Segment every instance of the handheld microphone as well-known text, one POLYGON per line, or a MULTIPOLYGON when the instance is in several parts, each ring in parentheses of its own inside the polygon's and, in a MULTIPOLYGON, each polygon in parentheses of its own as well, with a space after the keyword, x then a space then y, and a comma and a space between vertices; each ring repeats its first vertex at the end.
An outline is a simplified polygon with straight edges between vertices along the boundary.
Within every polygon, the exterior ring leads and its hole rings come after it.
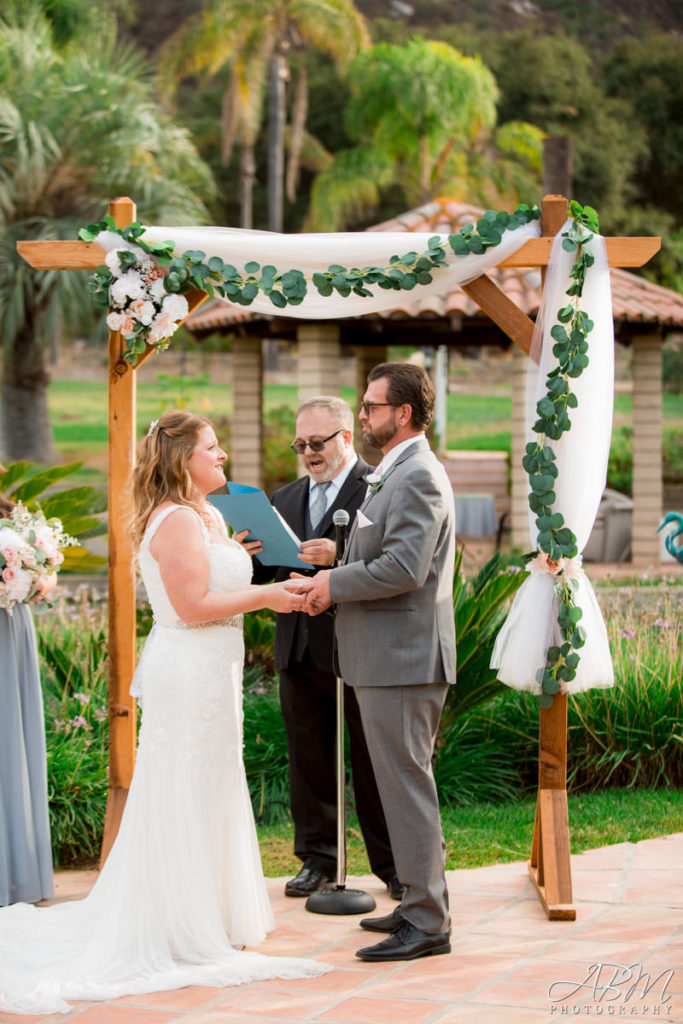
POLYGON ((335 563, 339 564, 343 557, 346 544, 348 526, 350 519, 348 511, 340 508, 334 511, 333 516, 333 522, 336 532, 336 542, 335 563))

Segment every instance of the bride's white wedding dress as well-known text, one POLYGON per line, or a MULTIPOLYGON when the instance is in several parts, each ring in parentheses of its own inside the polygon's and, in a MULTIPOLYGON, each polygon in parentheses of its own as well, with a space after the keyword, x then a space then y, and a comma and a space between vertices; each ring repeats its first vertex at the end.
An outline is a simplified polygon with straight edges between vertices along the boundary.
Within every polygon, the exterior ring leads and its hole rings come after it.
MULTIPOLYGON (((179 506, 164 509, 147 531, 140 549, 140 567, 156 621, 135 676, 135 691, 141 694, 143 712, 136 766, 119 834, 98 880, 86 899, 42 908, 20 903, 0 910, 0 1009, 17 1013, 69 1012, 68 1000, 98 1000, 194 985, 228 986, 262 979, 313 977, 330 969, 328 965, 300 959, 270 957, 233 948, 258 945, 274 926, 261 867, 253 816, 242 761, 242 672, 244 656, 241 616, 204 626, 188 627, 178 621, 148 546, 160 523, 179 506)), ((209 589, 223 592, 247 588, 251 579, 251 559, 235 542, 213 543, 202 523, 210 564, 209 589)))

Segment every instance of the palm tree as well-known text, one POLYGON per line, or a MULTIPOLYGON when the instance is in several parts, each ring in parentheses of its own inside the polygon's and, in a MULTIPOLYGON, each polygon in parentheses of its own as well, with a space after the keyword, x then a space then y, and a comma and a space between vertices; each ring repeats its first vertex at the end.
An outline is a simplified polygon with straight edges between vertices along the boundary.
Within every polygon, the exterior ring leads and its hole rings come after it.
POLYGON ((293 200, 296 187, 307 109, 307 81, 304 55, 306 47, 313 47, 329 55, 340 70, 346 69, 356 54, 370 44, 365 22, 351 0, 209 0, 203 10, 188 20, 164 47, 161 56, 162 85, 173 90, 184 76, 206 73, 212 75, 229 65, 229 78, 222 105, 222 161, 227 165, 235 142, 239 142, 241 227, 252 227, 252 193, 256 174, 254 148, 261 127, 264 96, 268 93, 269 156, 268 179, 270 230, 282 231, 286 90, 286 83, 296 74, 289 141, 289 161, 287 171, 287 195, 293 200))
POLYGON ((337 230, 353 219, 367 218, 378 204, 382 187, 399 186, 408 204, 420 204, 439 194, 449 193, 473 200, 513 202, 536 192, 541 168, 541 132, 533 126, 521 123, 507 124, 496 132, 496 85, 494 77, 478 58, 465 57, 448 44, 416 38, 403 46, 380 43, 355 59, 349 75, 351 98, 346 110, 347 133, 359 144, 336 154, 330 166, 315 179, 307 228, 311 230, 337 230))
POLYGON ((49 461, 55 457, 47 405, 46 345, 61 315, 64 328, 81 321, 89 306, 83 274, 31 270, 15 251, 17 239, 72 239, 80 226, 100 218, 113 194, 135 195, 142 219, 172 222, 205 217, 202 197, 210 197, 212 186, 210 174, 198 156, 187 134, 162 112, 153 98, 154 79, 141 68, 138 54, 116 43, 114 31, 100 31, 98 38, 77 39, 58 49, 40 0, 18 0, 0 18, 0 328, 3 350, 3 371, 0 389, 0 437, 5 458, 49 461))

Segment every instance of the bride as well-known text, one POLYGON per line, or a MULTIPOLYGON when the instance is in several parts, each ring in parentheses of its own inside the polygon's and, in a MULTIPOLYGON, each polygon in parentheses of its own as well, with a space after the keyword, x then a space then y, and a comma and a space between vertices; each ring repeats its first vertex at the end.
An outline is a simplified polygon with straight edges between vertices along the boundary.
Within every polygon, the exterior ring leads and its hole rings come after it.
POLYGON ((134 475, 132 532, 139 549, 139 564, 156 620, 133 681, 143 709, 137 762, 118 837, 88 898, 42 909, 21 903, 0 910, 0 1010, 27 1014, 69 1012, 68 1000, 101 1000, 192 985, 232 985, 263 979, 313 977, 331 968, 312 961, 272 957, 239 949, 259 944, 274 925, 264 882, 242 759, 242 613, 266 607, 280 612, 300 609, 304 599, 293 580, 267 586, 251 585, 251 558, 239 544, 229 539, 223 521, 206 497, 225 482, 222 467, 225 458, 209 420, 187 412, 170 410, 149 428, 134 475))

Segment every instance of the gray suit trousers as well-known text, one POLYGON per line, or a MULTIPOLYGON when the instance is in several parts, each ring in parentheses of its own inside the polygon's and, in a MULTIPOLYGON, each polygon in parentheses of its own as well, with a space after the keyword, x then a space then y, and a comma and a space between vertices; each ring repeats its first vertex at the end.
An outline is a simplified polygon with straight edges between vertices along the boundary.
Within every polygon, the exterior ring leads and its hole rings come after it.
POLYGON ((432 683, 423 685, 381 686, 354 686, 379 792, 387 823, 397 874, 407 891, 400 906, 402 916, 420 930, 432 934, 447 933, 450 927, 445 870, 445 849, 436 788, 431 766, 434 744, 448 688, 448 683, 432 683))

